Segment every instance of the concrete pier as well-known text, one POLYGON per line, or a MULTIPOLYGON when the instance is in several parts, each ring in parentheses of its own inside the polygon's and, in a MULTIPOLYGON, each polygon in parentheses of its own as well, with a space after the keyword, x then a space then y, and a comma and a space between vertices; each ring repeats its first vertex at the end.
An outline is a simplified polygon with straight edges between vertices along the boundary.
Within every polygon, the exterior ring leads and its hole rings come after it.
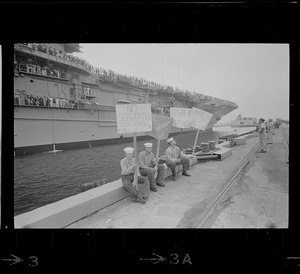
POLYGON ((273 137, 273 144, 269 144, 267 153, 258 153, 259 145, 259 139, 256 134, 252 134, 242 144, 231 147, 232 155, 224 160, 201 162, 193 166, 190 171, 191 177, 185 177, 180 174, 177 181, 166 180, 166 187, 159 187, 157 192, 151 192, 146 204, 132 203, 128 197, 66 227, 69 228, 195 228, 199 227, 214 228, 266 228, 270 227, 283 228, 288 228, 288 165, 287 161, 288 142, 286 137, 287 127, 281 127, 273 137), (225 196, 220 199, 211 214, 205 218, 203 223, 203 217, 221 192, 246 163, 248 163, 234 182, 225 196))
POLYGON ((288 167, 288 127, 282 125, 281 127, 273 137, 273 144, 267 144, 267 153, 256 153, 241 175, 228 192, 219 203, 212 214, 202 226, 208 228, 288 228, 288 167))

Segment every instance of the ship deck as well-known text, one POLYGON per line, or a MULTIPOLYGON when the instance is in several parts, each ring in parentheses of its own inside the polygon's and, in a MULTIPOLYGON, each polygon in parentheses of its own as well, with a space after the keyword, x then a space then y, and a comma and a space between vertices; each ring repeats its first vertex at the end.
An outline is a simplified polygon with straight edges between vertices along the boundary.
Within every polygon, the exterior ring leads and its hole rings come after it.
POLYGON ((268 146, 268 153, 258 153, 259 145, 259 139, 256 134, 247 139, 244 145, 236 145, 232 147, 232 155, 222 161, 212 161, 200 162, 191 167, 190 173, 192 177, 185 177, 180 175, 176 182, 166 179, 166 187, 159 187, 157 193, 151 192, 147 204, 132 203, 128 197, 70 225, 65 228, 175 228, 220 227, 231 228, 235 227, 244 228, 264 228, 271 225, 281 228, 287 228, 288 224, 288 168, 287 159, 288 145, 285 140, 283 129, 277 129, 277 133, 273 137, 274 143, 268 146), (227 187, 231 184, 229 191, 223 196, 219 196, 227 187))

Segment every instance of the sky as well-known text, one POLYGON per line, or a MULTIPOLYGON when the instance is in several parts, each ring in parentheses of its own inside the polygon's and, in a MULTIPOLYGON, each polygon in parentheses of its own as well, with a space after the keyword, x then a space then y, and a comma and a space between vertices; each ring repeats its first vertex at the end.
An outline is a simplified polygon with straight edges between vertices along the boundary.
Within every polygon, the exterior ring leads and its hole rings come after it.
POLYGON ((219 122, 227 122, 235 119, 239 113, 244 117, 280 118, 289 119, 289 44, 80 44, 82 53, 74 53, 74 55, 81 57, 94 66, 112 70, 118 73, 132 76, 141 77, 147 80, 205 94, 234 102, 240 107, 223 117, 219 122))

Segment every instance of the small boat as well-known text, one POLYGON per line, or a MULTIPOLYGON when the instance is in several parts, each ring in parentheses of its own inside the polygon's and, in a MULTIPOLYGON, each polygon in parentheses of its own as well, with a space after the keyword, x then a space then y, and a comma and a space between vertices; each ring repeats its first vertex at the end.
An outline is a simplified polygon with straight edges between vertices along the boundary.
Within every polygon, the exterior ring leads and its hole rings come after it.
POLYGON ((244 117, 243 119, 240 113, 235 120, 231 122, 231 127, 256 127, 258 123, 257 118, 253 117, 244 117))

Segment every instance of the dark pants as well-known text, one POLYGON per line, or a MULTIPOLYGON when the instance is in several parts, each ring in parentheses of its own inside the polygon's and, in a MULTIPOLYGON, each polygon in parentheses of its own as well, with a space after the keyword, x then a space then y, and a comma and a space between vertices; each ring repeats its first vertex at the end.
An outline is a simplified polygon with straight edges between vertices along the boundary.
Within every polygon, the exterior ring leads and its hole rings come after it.
POLYGON ((157 169, 158 175, 157 173, 157 177, 155 180, 155 173, 149 169, 145 168, 140 168, 139 170, 141 175, 147 177, 150 183, 150 187, 152 188, 156 188, 156 181, 160 183, 164 182, 164 180, 165 170, 164 165, 160 164, 158 166, 158 171, 157 169))
POLYGON ((126 175, 123 175, 121 176, 123 185, 129 193, 131 199, 134 200, 139 199, 137 198, 149 197, 149 182, 147 178, 147 177, 138 176, 138 191, 136 190, 136 186, 133 186, 134 176, 134 174, 130 174, 126 175))
POLYGON ((183 171, 185 171, 189 170, 190 166, 190 161, 186 158, 182 157, 181 159, 180 157, 180 162, 178 163, 174 163, 173 161, 169 160, 166 162, 166 164, 171 170, 173 176, 177 175, 176 174, 175 166, 176 167, 178 165, 183 165, 183 171))

